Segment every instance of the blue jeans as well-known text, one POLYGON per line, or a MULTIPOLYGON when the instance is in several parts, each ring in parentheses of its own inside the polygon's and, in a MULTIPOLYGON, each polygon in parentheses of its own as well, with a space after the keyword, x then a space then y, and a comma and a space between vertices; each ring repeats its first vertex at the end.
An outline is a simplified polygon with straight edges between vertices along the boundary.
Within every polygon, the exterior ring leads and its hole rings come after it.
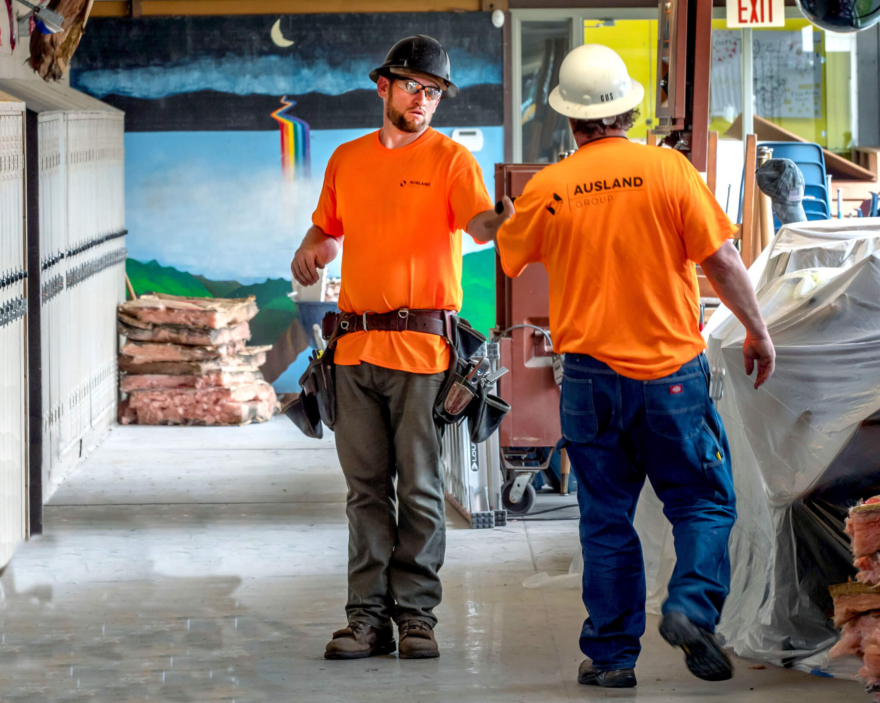
POLYGON ((682 612, 698 625, 714 632, 730 583, 729 534, 737 516, 728 444, 722 422, 708 394, 709 368, 702 354, 673 374, 658 380, 640 381, 622 376, 590 356, 567 354, 561 400, 561 427, 577 480, 580 511, 580 536, 584 559, 583 600, 588 612, 580 638, 580 648, 600 671, 633 667, 640 652, 640 637, 644 633, 646 588, 641 545, 633 523, 637 503, 646 475, 664 506, 664 514, 672 524, 677 563, 669 584, 669 593, 662 612, 682 612))

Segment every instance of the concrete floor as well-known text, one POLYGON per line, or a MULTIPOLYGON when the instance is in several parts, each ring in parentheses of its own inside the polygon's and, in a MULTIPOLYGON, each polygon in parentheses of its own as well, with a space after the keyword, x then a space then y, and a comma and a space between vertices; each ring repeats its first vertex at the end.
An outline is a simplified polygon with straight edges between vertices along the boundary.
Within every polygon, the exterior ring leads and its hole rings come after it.
POLYGON ((612 692, 577 685, 577 638, 584 613, 577 590, 525 590, 521 583, 536 572, 565 573, 576 541, 576 522, 519 522, 491 531, 473 531, 450 512, 447 563, 443 571, 445 595, 437 634, 443 656, 438 660, 405 662, 391 656, 351 662, 326 662, 321 653, 332 631, 344 625, 347 528, 344 512, 344 484, 331 442, 307 442, 284 420, 241 429, 116 428, 102 447, 69 478, 45 510, 45 535, 23 546, 0 581, 0 701, 269 701, 546 702, 607 699, 647 701, 838 701, 867 700, 856 682, 819 678, 773 667, 756 671, 740 660, 733 681, 712 685, 689 676, 678 653, 660 640, 652 617, 637 670, 640 683, 636 690, 612 692))

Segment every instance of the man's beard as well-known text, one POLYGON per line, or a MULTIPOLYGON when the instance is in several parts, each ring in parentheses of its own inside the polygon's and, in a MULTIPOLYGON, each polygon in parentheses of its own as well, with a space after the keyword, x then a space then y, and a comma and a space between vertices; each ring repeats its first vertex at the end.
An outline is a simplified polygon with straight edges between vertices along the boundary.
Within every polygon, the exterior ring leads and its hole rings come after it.
POLYGON ((391 123, 400 131, 410 133, 417 133, 430 126, 431 116, 425 112, 424 121, 421 125, 416 125, 407 119, 406 112, 401 112, 395 109, 389 100, 386 110, 386 115, 391 123))

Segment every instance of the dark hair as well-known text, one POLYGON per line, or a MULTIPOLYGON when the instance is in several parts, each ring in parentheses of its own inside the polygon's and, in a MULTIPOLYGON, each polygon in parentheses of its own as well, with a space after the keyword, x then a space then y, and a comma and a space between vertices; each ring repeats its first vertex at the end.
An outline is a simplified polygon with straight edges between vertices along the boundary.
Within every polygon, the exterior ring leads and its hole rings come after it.
POLYGON ((602 119, 586 120, 578 119, 573 121, 572 128, 574 132, 593 138, 604 136, 608 130, 620 130, 627 131, 631 129, 641 114, 637 107, 624 113, 617 115, 613 123, 608 125, 605 124, 602 119))

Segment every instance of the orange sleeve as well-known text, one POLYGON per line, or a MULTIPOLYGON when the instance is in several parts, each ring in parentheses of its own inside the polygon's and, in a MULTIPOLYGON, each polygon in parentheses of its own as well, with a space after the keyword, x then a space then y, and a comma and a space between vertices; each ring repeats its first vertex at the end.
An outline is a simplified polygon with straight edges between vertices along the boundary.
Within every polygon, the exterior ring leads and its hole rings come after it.
POLYGON ((682 155, 681 159, 683 191, 679 195, 683 230, 682 235, 688 259, 698 264, 713 254, 736 233, 737 229, 732 223, 694 167, 682 155))
POLYGON ((344 234, 343 225, 338 212, 335 184, 338 159, 338 150, 333 153, 326 168, 323 185, 317 206, 312 217, 313 224, 318 227, 328 236, 338 237, 344 234))
POLYGON ((551 224, 546 220, 551 217, 546 209, 544 193, 536 186, 534 178, 527 183, 523 193, 514 201, 515 214, 501 226, 497 233, 496 244, 504 272, 510 277, 518 277, 528 264, 540 262, 542 258, 542 244, 544 232, 551 224))
POLYGON ((453 174, 449 183, 447 196, 450 210, 449 214, 452 231, 461 230, 465 231, 472 218, 478 214, 494 207, 493 203, 488 194, 480 166, 470 152, 464 152, 453 161, 453 174))

